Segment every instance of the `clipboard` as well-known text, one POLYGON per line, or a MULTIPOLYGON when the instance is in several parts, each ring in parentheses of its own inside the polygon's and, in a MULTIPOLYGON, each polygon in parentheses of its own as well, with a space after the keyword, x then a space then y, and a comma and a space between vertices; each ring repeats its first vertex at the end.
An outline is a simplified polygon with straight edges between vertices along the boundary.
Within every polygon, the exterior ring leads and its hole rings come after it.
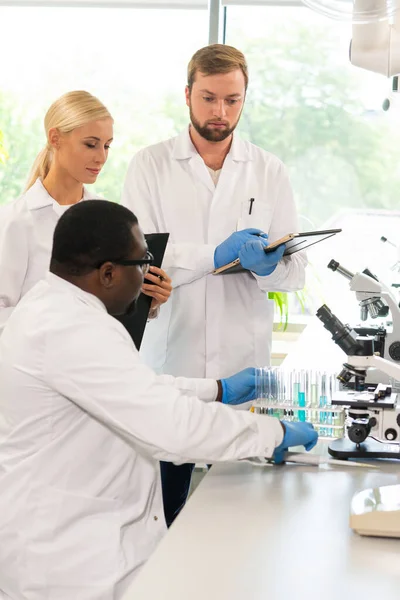
MULTIPOLYGON (((287 244, 283 256, 289 256, 297 252, 305 249, 317 243, 327 239, 342 231, 342 229, 332 229, 328 230, 323 230, 288 234, 267 246, 263 251, 268 254, 273 251, 282 244, 287 244)), ((246 271, 241 265, 238 257, 237 259, 214 270, 213 275, 222 274, 228 274, 246 271)))
MULTIPOLYGON (((142 293, 141 293, 137 301, 136 311, 130 315, 123 315, 115 317, 118 321, 122 323, 130 335, 138 351, 140 348, 149 314, 152 298, 142 293)), ((154 257, 153 266, 161 267, 167 244, 169 237, 169 233, 154 233, 150 234, 146 234, 145 237, 149 250, 154 257)))

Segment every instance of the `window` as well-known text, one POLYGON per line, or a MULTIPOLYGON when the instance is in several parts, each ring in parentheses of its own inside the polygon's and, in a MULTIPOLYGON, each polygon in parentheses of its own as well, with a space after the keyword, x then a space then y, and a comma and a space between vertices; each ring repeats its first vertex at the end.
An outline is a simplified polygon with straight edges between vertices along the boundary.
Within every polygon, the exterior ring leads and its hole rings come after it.
MULTIPOLYGON (((389 268, 396 260, 396 253, 393 247, 380 241, 382 235, 395 242, 399 243, 400 209, 398 199, 400 184, 400 108, 382 111, 382 103, 390 91, 390 81, 382 76, 356 68, 348 62, 351 24, 327 19, 303 7, 266 6, 260 7, 228 6, 226 42, 240 48, 247 56, 250 72, 250 84, 247 102, 240 126, 242 135, 280 157, 288 167, 301 216, 300 229, 343 227, 343 232, 328 242, 324 242, 309 251, 308 283, 305 292, 310 315, 324 302, 345 319, 359 320, 358 303, 346 280, 325 268, 332 257, 354 272, 368 268, 390 284, 400 276, 389 268)), ((300 314, 300 304, 291 301, 291 310, 300 314)))
POLYGON ((52 102, 65 92, 75 89, 84 89, 97 96, 109 109, 115 120, 115 137, 106 167, 96 183, 96 192, 109 199, 119 200, 128 162, 139 148, 174 135, 187 120, 184 98, 187 61, 199 47, 207 44, 208 20, 207 10, 37 7, 0 7, 2 61, 0 68, 0 124, 9 158, 0 168, 0 204, 20 196, 35 157, 45 144, 43 120, 46 111, 52 102))
MULTIPOLYGON (((353 67, 347 59, 352 26, 317 15, 305 7, 287 6, 229 6, 227 10, 226 43, 235 45, 246 53, 250 69, 250 88, 240 127, 243 136, 280 157, 288 165, 301 217, 301 228, 343 227, 343 233, 309 251, 310 264, 305 295, 309 315, 324 301, 340 316, 358 318, 358 305, 345 280, 325 267, 332 257, 352 271, 369 268, 390 284, 399 278, 398 272, 389 270, 397 258, 394 248, 379 241, 382 234, 397 244, 400 219, 397 196, 400 185, 400 108, 382 111, 382 103, 390 91, 390 82, 384 77, 353 67)), ((65 92, 74 89, 86 89, 100 98, 115 117, 115 136, 108 162, 96 185, 96 192, 111 200, 119 200, 128 162, 137 149, 177 134, 187 122, 187 112, 183 97, 187 62, 194 51, 208 42, 208 14, 206 9, 163 9, 44 7, 0 7, 2 61, 0 68, 0 126, 9 158, 0 168, 0 204, 16 198, 21 192, 34 159, 44 143, 43 117, 51 102, 65 92)), ((291 319, 303 318, 302 305, 293 296, 290 303, 291 319)))

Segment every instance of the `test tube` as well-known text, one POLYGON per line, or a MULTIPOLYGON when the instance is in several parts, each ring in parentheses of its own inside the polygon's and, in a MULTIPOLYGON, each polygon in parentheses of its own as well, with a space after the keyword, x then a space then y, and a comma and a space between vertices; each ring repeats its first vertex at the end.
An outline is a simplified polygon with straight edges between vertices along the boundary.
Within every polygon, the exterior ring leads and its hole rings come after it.
MULTIPOLYGON (((300 371, 294 369, 292 372, 291 382, 292 396, 292 401, 293 407, 299 407, 300 381, 300 371)), ((293 420, 295 421, 299 420, 299 411, 294 408, 293 413, 293 420)))
POLYGON ((292 379, 292 371, 286 369, 283 373, 284 388, 283 392, 284 402, 287 407, 286 416, 287 420, 292 421, 294 420, 293 405, 292 379))
MULTIPOLYGON (((310 403, 311 409, 318 408, 319 400, 319 394, 318 392, 320 375, 319 371, 312 370, 309 375, 310 403)), ((319 413, 315 410, 311 410, 310 413, 311 417, 310 419, 312 423, 319 423, 319 413)))
POLYGON ((279 403, 279 395, 278 391, 279 381, 278 382, 279 374, 277 367, 273 367, 265 370, 267 379, 266 384, 268 392, 268 401, 269 405, 273 407, 272 412, 273 416, 280 418, 280 410, 274 407, 276 405, 279 403))
MULTIPOLYGON (((306 372, 303 370, 301 370, 299 376, 300 381, 299 382, 298 403, 299 407, 306 407, 306 380, 307 382, 306 372)), ((299 417, 299 421, 306 422, 306 410, 298 410, 299 417)))
POLYGON ((260 368, 256 369, 256 394, 257 398, 262 405, 266 404, 266 388, 265 381, 266 383, 265 373, 265 369, 263 368, 260 368))
POLYGON ((276 368, 275 376, 276 378, 276 390, 275 394, 276 400, 276 404, 280 405, 280 408, 278 410, 278 418, 283 419, 285 416, 285 411, 283 407, 282 409, 282 404, 284 404, 283 385, 283 374, 282 369, 276 368))
POLYGON ((343 437, 344 431, 344 423, 345 417, 343 409, 342 411, 334 413, 334 424, 336 427, 334 431, 335 433, 334 432, 335 437, 343 437))
MULTIPOLYGON (((319 407, 322 408, 326 407, 327 403, 327 374, 324 370, 321 374, 321 384, 319 394, 319 407)), ((321 425, 324 425, 326 423, 327 415, 325 411, 321 411, 319 417, 321 425)), ((324 436, 328 435, 325 426, 321 426, 320 431, 320 435, 324 436)))
POLYGON ((256 371, 256 394, 258 401, 262 408, 261 414, 267 414, 272 415, 274 412, 273 407, 276 402, 277 393, 276 378, 276 373, 277 369, 273 367, 257 368, 256 371))
MULTIPOLYGON (((327 398, 327 406, 332 408, 332 399, 334 394, 337 389, 337 381, 335 373, 328 373, 328 380, 329 382, 327 398)), ((327 425, 334 425, 334 415, 336 414, 329 410, 327 413, 327 425)), ((331 427, 327 427, 327 436, 331 437, 331 438, 335 437, 334 431, 336 431, 331 427)))

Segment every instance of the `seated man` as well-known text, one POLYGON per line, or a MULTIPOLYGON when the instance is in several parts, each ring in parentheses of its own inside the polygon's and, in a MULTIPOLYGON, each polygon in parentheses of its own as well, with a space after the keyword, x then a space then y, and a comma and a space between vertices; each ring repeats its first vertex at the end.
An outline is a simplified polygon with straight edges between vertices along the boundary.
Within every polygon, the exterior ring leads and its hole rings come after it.
POLYGON ((278 419, 232 410, 223 403, 237 403, 254 398, 254 369, 218 382, 158 376, 142 363, 127 331, 110 314, 121 314, 133 309, 151 260, 135 216, 127 208, 98 199, 73 206, 60 219, 55 229, 50 274, 27 293, 10 317, 0 341, 0 598, 10 600, 120 600, 141 565, 145 562, 165 532, 158 460, 181 462, 210 462, 235 460, 255 456, 271 457, 294 443, 313 447, 318 436, 310 424, 281 424, 278 419))

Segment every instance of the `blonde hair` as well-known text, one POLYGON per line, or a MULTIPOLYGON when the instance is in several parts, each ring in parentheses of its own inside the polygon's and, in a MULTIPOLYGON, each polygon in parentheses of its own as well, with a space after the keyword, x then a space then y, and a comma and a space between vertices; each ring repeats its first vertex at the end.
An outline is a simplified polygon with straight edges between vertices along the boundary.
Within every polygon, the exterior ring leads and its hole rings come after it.
POLYGON ((191 59, 188 66, 188 83, 186 83, 191 91, 197 70, 206 75, 224 74, 237 69, 241 70, 244 76, 246 91, 248 84, 248 69, 246 60, 242 52, 231 46, 223 44, 212 44, 201 49, 196 52, 191 59))
POLYGON ((65 94, 56 100, 50 107, 45 115, 44 126, 47 139, 47 144, 38 155, 35 160, 30 173, 25 191, 29 189, 39 177, 44 180, 48 173, 51 165, 52 157, 52 148, 48 138, 50 129, 55 128, 64 134, 95 120, 107 118, 112 118, 106 107, 95 97, 85 91, 73 91, 65 94))

